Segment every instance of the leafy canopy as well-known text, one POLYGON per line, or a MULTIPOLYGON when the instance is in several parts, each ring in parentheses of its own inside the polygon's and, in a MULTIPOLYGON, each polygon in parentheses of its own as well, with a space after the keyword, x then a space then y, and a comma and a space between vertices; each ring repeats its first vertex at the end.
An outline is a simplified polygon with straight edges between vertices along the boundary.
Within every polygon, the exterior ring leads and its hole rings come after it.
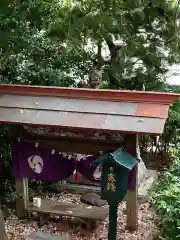
POLYGON ((129 0, 125 1, 121 0, 78 0, 74 1, 68 0, 0 0, 0 46, 1 50, 0 55, 0 76, 2 82, 8 82, 30 84, 34 84, 76 86, 74 79, 85 79, 91 68, 103 69, 103 80, 102 87, 117 88, 142 89, 144 87, 148 90, 161 89, 164 81, 163 75, 166 71, 167 64, 175 61, 179 61, 178 54, 179 50, 178 41, 177 26, 178 6, 170 1, 162 0, 129 0))

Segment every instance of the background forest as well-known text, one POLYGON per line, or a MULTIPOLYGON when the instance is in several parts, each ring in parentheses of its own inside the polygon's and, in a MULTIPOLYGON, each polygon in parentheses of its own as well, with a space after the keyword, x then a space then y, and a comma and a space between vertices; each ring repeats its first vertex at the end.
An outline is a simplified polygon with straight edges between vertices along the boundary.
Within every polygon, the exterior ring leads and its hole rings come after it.
MULTIPOLYGON (((101 88, 123 89, 157 91, 180 92, 180 87, 171 86, 166 83, 166 75, 169 65, 180 63, 180 46, 179 42, 180 34, 180 23, 179 18, 180 6, 180 1, 167 0, 65 0, 0 0, 0 83, 26 84, 29 85, 47 85, 79 87, 86 85, 90 71, 94 69, 102 73, 101 88)), ((178 146, 180 125, 180 102, 175 102, 170 111, 164 134, 160 139, 159 146, 161 152, 169 152, 170 146, 178 146)), ((1 186, 7 197, 12 192, 9 185, 6 180, 10 173, 8 167, 10 163, 9 139, 7 126, 2 125, 0 129, 0 139, 1 143, 0 147, 5 165, 2 169, 2 178, 6 184, 1 186)), ((151 145, 151 141, 148 136, 142 139, 142 147, 151 145)))

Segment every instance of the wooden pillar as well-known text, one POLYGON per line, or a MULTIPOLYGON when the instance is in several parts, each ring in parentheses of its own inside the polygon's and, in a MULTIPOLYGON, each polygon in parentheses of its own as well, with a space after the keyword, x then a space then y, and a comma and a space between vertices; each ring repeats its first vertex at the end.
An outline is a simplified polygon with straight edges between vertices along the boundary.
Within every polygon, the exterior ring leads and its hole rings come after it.
MULTIPOLYGON (((138 164, 134 169, 129 172, 128 186, 127 197, 126 199, 127 203, 127 228, 129 228, 131 230, 136 230, 138 227, 138 204, 137 200, 138 196, 138 164)), ((130 154, 135 157, 138 157, 138 136, 135 134, 129 134, 125 135, 125 150, 130 154)))
POLYGON ((23 178, 23 179, 16 178, 15 181, 16 192, 17 196, 16 203, 16 207, 17 217, 20 219, 26 218, 27 217, 27 213, 26 209, 28 204, 29 199, 28 194, 28 179, 23 178))

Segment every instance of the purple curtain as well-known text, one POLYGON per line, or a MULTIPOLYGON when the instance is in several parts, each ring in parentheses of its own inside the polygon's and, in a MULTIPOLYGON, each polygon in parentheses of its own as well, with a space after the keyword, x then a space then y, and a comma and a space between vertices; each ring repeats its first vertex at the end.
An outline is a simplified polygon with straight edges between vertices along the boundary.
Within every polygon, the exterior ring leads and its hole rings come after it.
MULTIPOLYGON (((90 165, 95 159, 100 156, 100 152, 92 156, 86 156, 86 158, 82 158, 77 160, 72 157, 70 158, 61 153, 44 149, 40 146, 36 147, 36 143, 28 143, 22 140, 19 143, 17 140, 13 140, 12 145, 12 168, 13 176, 19 178, 24 178, 40 180, 45 181, 60 181, 65 180, 71 175, 72 175, 75 169, 79 172, 88 180, 95 183, 99 183, 101 178, 101 165, 95 167, 90 165)), ((136 168, 132 169, 134 170, 129 171, 129 178, 128 180, 130 189, 133 189, 136 181, 135 182, 136 172, 136 168)))
POLYGON ((96 158, 100 156, 100 153, 96 154, 92 156, 87 156, 85 160, 80 160, 82 161, 77 162, 77 171, 79 172, 88 180, 95 183, 99 183, 101 179, 101 166, 94 166, 96 167, 92 166, 91 167, 91 163, 96 160, 96 158))
POLYGON ((74 163, 73 159, 70 160, 56 152, 53 154, 49 151, 45 149, 41 149, 40 147, 35 148, 35 144, 26 143, 22 141, 18 142, 15 139, 12 144, 12 169, 14 177, 22 177, 32 179, 48 181, 60 181, 65 179, 69 177, 73 173, 74 169, 74 163))
POLYGON ((39 180, 46 181, 59 181, 66 180, 74 171, 76 166, 76 170, 81 173, 84 177, 93 182, 100 182, 101 169, 96 167, 92 167, 91 163, 101 154, 99 153, 93 156, 88 156, 77 161, 76 159, 71 157, 70 159, 66 156, 58 152, 52 152, 48 150, 40 148, 40 146, 36 147, 36 143, 28 143, 22 140, 19 143, 17 140, 13 140, 12 145, 12 168, 13 176, 18 178, 26 178, 39 180))

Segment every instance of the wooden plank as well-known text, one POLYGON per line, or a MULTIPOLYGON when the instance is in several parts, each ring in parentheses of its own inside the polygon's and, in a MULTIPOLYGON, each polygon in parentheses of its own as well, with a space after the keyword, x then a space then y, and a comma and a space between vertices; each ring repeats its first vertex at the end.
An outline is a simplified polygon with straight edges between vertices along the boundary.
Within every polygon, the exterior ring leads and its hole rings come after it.
POLYGON ((27 217, 27 213, 26 208, 28 204, 28 180, 26 179, 22 179, 16 178, 15 181, 15 185, 17 197, 16 202, 16 209, 17 215, 19 219, 24 218, 25 218, 27 217))
POLYGON ((40 213, 58 215, 63 216, 76 217, 80 218, 97 220, 102 221, 108 216, 108 211, 109 211, 107 207, 92 207, 86 206, 83 204, 77 204, 66 202, 54 202, 50 200, 44 199, 42 199, 41 206, 39 207, 40 208, 34 207, 32 203, 29 203, 27 210, 30 212, 36 212, 40 213))
POLYGON ((23 114, 21 114, 20 109, 12 108, 13 109, 7 108, 0 108, 1 113, 0 118, 0 122, 6 123, 17 124, 26 124, 39 125, 59 127, 66 128, 86 129, 90 130, 91 129, 102 130, 107 131, 105 130, 120 132, 127 132, 156 134, 158 135, 162 133, 166 119, 152 118, 148 118, 147 116, 143 117, 137 117, 117 115, 95 114, 89 114, 66 112, 60 112, 41 110, 32 110, 28 109, 23 111, 23 114))
POLYGON ((30 97, 19 95, 14 95, 1 95, 0 100, 0 107, 7 108, 33 109, 42 110, 48 110, 68 112, 90 113, 95 114, 107 114, 118 115, 141 116, 145 116, 144 112, 148 112, 148 117, 156 117, 165 118, 167 117, 168 105, 163 104, 151 103, 124 102, 102 101, 98 100, 80 99, 72 99, 62 98, 50 97, 46 98, 41 96, 42 97, 36 97, 32 96, 30 97))
MULTIPOLYGON (((126 200, 127 204, 127 227, 131 230, 136 230, 138 227, 138 170, 137 172, 138 166, 136 166, 134 180, 134 186, 128 186, 127 196, 126 200)), ((138 136, 135 134, 128 134, 126 135, 125 136, 125 148, 128 153, 135 157, 139 156, 138 155, 138 136)))
MULTIPOLYGON (((136 114, 136 112, 138 105, 135 101, 135 103, 130 103, 107 101, 96 100, 84 99, 73 99, 63 98, 51 97, 47 97, 37 96, 39 97, 31 96, 29 97, 21 95, 15 95, 10 94, 12 95, 5 95, 0 98, 0 107, 13 108, 27 109, 48 110, 68 112, 74 112, 87 113, 98 114, 96 113, 105 114, 130 115, 131 116, 136 114)), ((147 108, 149 107, 146 107, 146 111, 148 111, 147 108)), ((162 107, 164 106, 163 104, 162 107)), ((141 115, 142 117, 142 112, 141 115)))

